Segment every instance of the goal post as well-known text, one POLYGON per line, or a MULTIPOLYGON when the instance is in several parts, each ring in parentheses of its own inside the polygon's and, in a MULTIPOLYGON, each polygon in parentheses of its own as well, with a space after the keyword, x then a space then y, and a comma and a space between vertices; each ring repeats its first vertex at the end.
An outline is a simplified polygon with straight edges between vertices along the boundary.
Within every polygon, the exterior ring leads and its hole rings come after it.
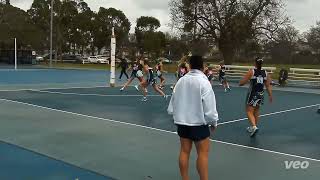
POLYGON ((110 87, 114 87, 116 86, 115 81, 115 74, 116 68, 115 68, 116 52, 116 39, 114 31, 114 27, 112 28, 111 45, 111 49, 110 53, 111 57, 110 56, 111 60, 110 77, 110 87))

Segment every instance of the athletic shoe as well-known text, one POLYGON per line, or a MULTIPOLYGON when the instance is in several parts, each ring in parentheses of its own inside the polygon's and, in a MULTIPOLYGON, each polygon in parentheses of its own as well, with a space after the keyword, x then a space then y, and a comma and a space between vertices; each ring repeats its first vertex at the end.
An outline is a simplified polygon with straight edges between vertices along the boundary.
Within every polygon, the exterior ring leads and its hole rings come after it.
POLYGON ((231 91, 231 88, 229 88, 226 90, 231 91))
POLYGON ((317 112, 320 113, 320 107, 317 112))
POLYGON ((170 89, 173 90, 174 88, 174 86, 171 86, 170 89))
POLYGON ((248 126, 250 127, 246 127, 248 128, 246 129, 248 133, 252 133, 253 130, 252 126, 248 126))
POLYGON ((251 134, 250 132, 250 137, 254 137, 258 131, 259 129, 257 127, 253 127, 252 130, 251 134))
POLYGON ((124 91, 124 87, 123 86, 120 90, 120 91, 124 91))
POLYGON ((145 89, 145 92, 148 93, 148 89, 145 89))
POLYGON ((165 95, 163 96, 165 100, 167 100, 169 96, 167 95, 165 95))
POLYGON ((139 91, 139 87, 140 86, 136 85, 134 86, 137 91, 139 91))
POLYGON ((141 100, 141 101, 146 102, 148 100, 147 97, 143 97, 141 100))
POLYGON ((225 89, 224 92, 227 92, 227 89, 225 89))

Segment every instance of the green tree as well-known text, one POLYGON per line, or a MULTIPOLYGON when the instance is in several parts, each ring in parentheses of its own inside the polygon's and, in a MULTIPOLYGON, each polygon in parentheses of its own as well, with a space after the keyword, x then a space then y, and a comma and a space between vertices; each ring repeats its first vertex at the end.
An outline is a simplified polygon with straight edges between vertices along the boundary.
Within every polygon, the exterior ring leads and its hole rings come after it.
POLYGON ((59 11, 58 23, 57 24, 58 27, 62 38, 58 41, 62 44, 61 49, 63 53, 67 53, 71 51, 72 50, 74 54, 75 52, 77 39, 82 35, 79 32, 78 25, 76 19, 78 15, 77 2, 73 1, 74 0, 70 0, 68 1, 62 1, 59 11))
POLYGON ((144 36, 146 32, 155 32, 161 25, 159 20, 153 17, 141 16, 141 17, 137 19, 137 25, 136 23, 135 33, 138 46, 140 49, 144 49, 144 36))
POLYGON ((141 53, 145 52, 145 51, 154 55, 155 56, 159 56, 163 50, 164 50, 166 45, 166 41, 165 34, 162 32, 157 30, 161 25, 159 20, 153 17, 149 17, 143 16, 137 19, 137 24, 135 29, 135 33, 137 41, 138 48, 142 51, 141 53))
POLYGON ((161 53, 166 44, 165 34, 162 32, 155 32, 149 31, 145 33, 144 36, 143 46, 145 51, 153 53, 154 56, 156 57, 160 56, 161 53))
POLYGON ((87 3, 81 0, 78 4, 77 6, 78 8, 78 15, 76 16, 74 21, 78 28, 75 35, 75 42, 78 46, 79 49, 80 47, 80 53, 83 54, 84 54, 85 51, 89 51, 85 48, 88 47, 90 45, 91 39, 91 32, 93 24, 93 20, 94 12, 92 11, 91 10, 87 3))
POLYGON ((172 37, 168 35, 166 37, 167 46, 166 47, 166 51, 168 55, 168 59, 169 58, 173 60, 179 60, 183 55, 187 54, 190 50, 188 46, 186 41, 184 41, 180 38, 174 37, 172 37))
POLYGON ((2 48, 13 48, 13 38, 18 38, 18 47, 23 48, 40 49, 41 45, 40 45, 43 38, 43 32, 34 25, 28 14, 24 11, 18 8, 14 7, 10 5, 6 5, 0 4, 0 25, 1 23, 0 30, 0 40, 2 48))
POLYGON ((109 48, 110 46, 110 42, 112 30, 112 26, 113 27, 115 28, 115 32, 117 39, 117 46, 121 48, 123 44, 128 37, 129 32, 131 24, 125 15, 121 10, 113 9, 115 8, 110 8, 106 9, 102 7, 100 7, 99 11, 95 17, 94 22, 95 26, 94 35, 94 44, 98 49, 99 53, 103 47, 109 48))

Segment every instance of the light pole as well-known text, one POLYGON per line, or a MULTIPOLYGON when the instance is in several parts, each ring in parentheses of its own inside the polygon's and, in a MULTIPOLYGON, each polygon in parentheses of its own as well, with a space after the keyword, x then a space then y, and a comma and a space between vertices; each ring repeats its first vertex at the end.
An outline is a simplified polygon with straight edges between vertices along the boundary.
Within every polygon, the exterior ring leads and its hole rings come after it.
POLYGON ((53 44, 53 41, 52 43, 53 39, 53 4, 54 0, 51 0, 51 14, 50 29, 50 65, 49 65, 51 69, 52 65, 52 57, 53 49, 52 51, 53 47, 52 48, 53 44))

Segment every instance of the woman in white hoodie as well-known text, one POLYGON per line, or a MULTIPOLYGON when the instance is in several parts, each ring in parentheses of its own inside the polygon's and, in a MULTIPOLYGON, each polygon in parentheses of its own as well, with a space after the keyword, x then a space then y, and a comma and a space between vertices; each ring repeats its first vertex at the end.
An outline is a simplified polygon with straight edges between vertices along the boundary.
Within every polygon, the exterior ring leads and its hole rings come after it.
POLYGON ((212 131, 217 127, 218 115, 216 105, 215 95, 211 85, 203 71, 203 60, 201 56, 191 56, 190 61, 191 71, 180 79, 177 83, 173 91, 172 97, 168 109, 168 113, 173 115, 174 123, 176 124, 181 146, 180 150, 179 161, 180 172, 183 180, 189 180, 188 169, 190 153, 192 148, 193 143, 195 144, 198 156, 197 161, 197 169, 201 180, 208 180, 208 158, 210 142, 209 140, 210 132, 210 127, 212 131))

